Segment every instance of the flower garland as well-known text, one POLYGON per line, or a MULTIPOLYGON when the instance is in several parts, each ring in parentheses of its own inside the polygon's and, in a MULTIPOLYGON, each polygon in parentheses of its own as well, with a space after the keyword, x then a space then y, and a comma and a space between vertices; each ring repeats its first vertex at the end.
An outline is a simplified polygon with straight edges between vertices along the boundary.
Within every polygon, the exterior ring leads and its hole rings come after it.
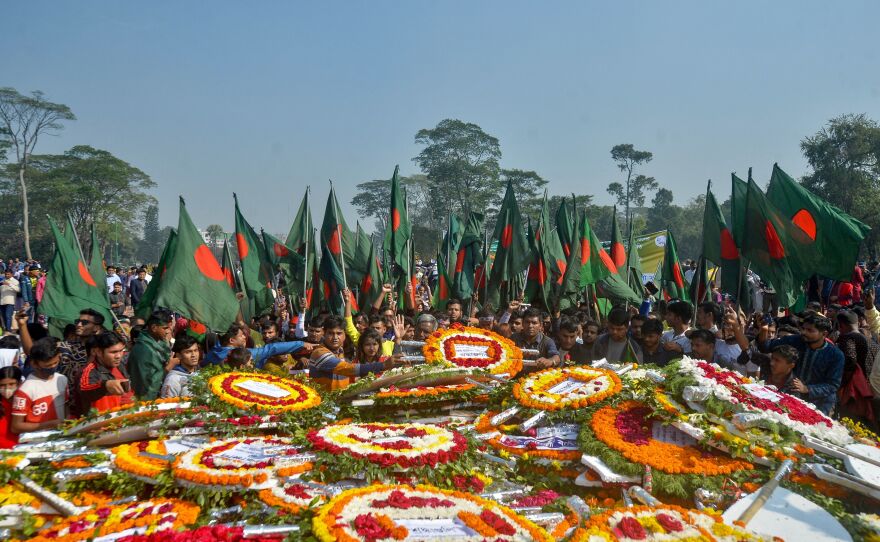
POLYGON ((382 540, 386 539, 403 540, 410 534, 409 527, 436 529, 433 533, 439 538, 467 542, 489 539, 499 541, 548 541, 553 540, 546 531, 498 503, 467 493, 422 485, 414 486, 376 485, 349 490, 335 497, 323 507, 313 519, 313 533, 322 542, 344 541, 349 542, 382 540), (460 522, 477 533, 475 535, 455 525, 460 522))
POLYGON ((649 466, 670 474, 693 474, 703 476, 715 476, 729 474, 736 471, 752 469, 753 465, 745 461, 727 458, 705 452, 693 446, 681 446, 654 439, 651 430, 652 422, 648 419, 651 409, 644 404, 634 401, 628 401, 616 406, 606 406, 596 411, 589 422, 594 435, 606 445, 622 454, 629 461, 649 466))
POLYGON ((529 439, 524 446, 519 446, 518 439, 505 438, 505 434, 491 424, 491 418, 499 412, 489 410, 483 413, 475 420, 474 428, 477 433, 486 434, 495 432, 499 434, 483 441, 497 450, 519 456, 525 459, 534 458, 543 458, 558 461, 578 461, 582 454, 578 449, 557 449, 540 445, 534 438, 538 433, 534 428, 529 430, 525 436, 529 439))
POLYGON ((162 440, 150 440, 121 445, 112 450, 115 455, 113 465, 118 469, 139 478, 153 480, 172 466, 170 462, 143 454, 164 455, 168 454, 162 440))
POLYGON ((222 401, 245 410, 266 410, 274 413, 283 412, 301 411, 316 407, 321 404, 321 396, 313 389, 297 381, 268 374, 248 372, 230 372, 219 374, 210 378, 208 385, 212 393, 222 401))
POLYGON ((522 352, 511 340, 491 331, 478 328, 467 327, 454 323, 449 329, 439 329, 426 338, 423 352, 427 363, 451 363, 459 367, 487 369, 491 374, 506 374, 512 376, 518 373, 523 367, 522 352))
POLYGON ((239 526, 232 527, 221 525, 214 525, 200 527, 194 530, 179 532, 170 532, 166 531, 143 535, 128 536, 120 538, 115 542, 191 542, 195 541, 202 542, 241 542, 245 540, 252 542, 270 541, 277 542, 283 538, 279 536, 256 538, 250 537, 244 538, 244 528, 239 526))
POLYGON ((722 403, 728 411, 718 414, 730 414, 734 412, 748 412, 758 414, 767 420, 780 425, 800 435, 808 435, 827 440, 839 445, 845 445, 852 442, 852 438, 845 427, 822 413, 811 404, 791 395, 780 392, 774 388, 756 383, 752 380, 737 373, 703 361, 695 360, 686 357, 677 362, 666 367, 666 372, 681 377, 673 385, 680 394, 687 385, 695 386, 708 390, 714 398, 722 403))
POLYGON ((411 407, 425 403, 433 404, 452 401, 460 402, 470 400, 486 399, 485 392, 475 384, 466 383, 462 384, 452 384, 432 386, 418 386, 406 388, 399 388, 395 386, 381 389, 373 396, 376 405, 402 406, 411 407))
POLYGON ((621 391, 622 387, 621 380, 615 372, 610 370, 583 366, 546 369, 530 375, 514 384, 513 395, 524 406, 536 409, 554 411, 564 409, 578 409, 594 404, 621 391))
POLYGON ((287 512, 295 514, 309 507, 314 503, 325 501, 323 494, 315 492, 313 488, 301 484, 293 483, 281 486, 275 485, 270 488, 262 490, 258 493, 260 500, 266 504, 287 512))
POLYGON ((235 486, 256 489, 263 489, 271 485, 275 476, 282 477, 291 476, 310 470, 313 465, 309 462, 292 460, 289 464, 285 462, 278 464, 279 458, 290 458, 300 453, 300 449, 293 445, 291 439, 270 437, 230 438, 214 442, 201 448, 189 451, 177 457, 172 465, 172 471, 175 478, 182 481, 203 486, 235 486), (257 455, 259 460, 254 462, 247 458, 252 454, 257 455))
POLYGON ((703 540, 708 541, 741 542, 771 540, 741 528, 724 524, 719 516, 712 515, 671 505, 664 504, 656 507, 644 506, 637 506, 621 509, 614 509, 592 516, 586 525, 576 531, 572 538, 572 542, 585 542, 639 540, 655 540, 672 541, 681 540, 692 541, 703 540))
POLYGON ((413 423, 396 424, 382 423, 370 423, 368 424, 335 424, 307 434, 308 439, 316 450, 334 454, 342 454, 361 459, 386 467, 396 466, 403 468, 426 466, 434 467, 457 459, 467 448, 467 440, 460 433, 434 425, 413 423))
POLYGON ((75 516, 67 518, 40 532, 31 542, 68 542, 91 539, 116 533, 139 527, 148 527, 147 534, 167 529, 176 530, 194 524, 201 509, 194 504, 174 499, 163 499, 154 501, 138 502, 115 506, 103 506, 92 509, 75 516))

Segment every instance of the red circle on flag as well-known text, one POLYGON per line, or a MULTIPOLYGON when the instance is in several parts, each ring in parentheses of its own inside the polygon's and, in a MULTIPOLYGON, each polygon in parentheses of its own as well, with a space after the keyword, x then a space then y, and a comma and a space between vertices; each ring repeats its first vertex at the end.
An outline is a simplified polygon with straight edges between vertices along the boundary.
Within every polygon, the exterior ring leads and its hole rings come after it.
POLYGON ((609 254, 604 249, 599 252, 600 258, 607 269, 613 273, 617 273, 617 267, 609 254))
POLYGON ((581 246, 581 251, 580 262, 582 266, 589 260, 590 256, 590 241, 586 238, 582 238, 580 242, 581 246))
POLYGON ((738 248, 730 232, 727 228, 721 230, 720 238, 721 250, 721 259, 737 259, 739 256, 738 248))
POLYGON ((368 292, 370 289, 372 285, 372 279, 369 275, 365 275, 363 280, 362 281, 360 289, 364 292, 368 292))
POLYGON ((287 256, 290 252, 288 248, 282 244, 275 242, 273 248, 274 253, 278 257, 283 257, 287 256))
POLYGON ((249 247, 245 238, 243 234, 239 233, 236 233, 236 239, 237 249, 240 260, 244 260, 247 256, 249 252, 249 247))
POLYGON ((809 237, 811 241, 815 241, 817 234, 817 225, 814 218, 810 212, 805 209, 800 209, 792 218, 792 222, 799 228, 809 237))
POLYGON ((626 256, 625 249, 622 243, 616 242, 611 245, 611 257, 617 269, 626 263, 626 256))
POLYGON ((224 268, 223 271, 226 281, 231 288, 234 288, 234 278, 232 273, 231 270, 227 269, 224 268))
POLYGON ((456 261, 455 270, 455 274, 462 273, 465 256, 465 249, 460 249, 457 254, 456 261))
POLYGON ((341 225, 337 225, 332 234, 328 242, 328 247, 331 253, 335 255, 341 254, 341 243, 340 236, 341 225))
POLYGON ((512 244, 513 232, 511 224, 506 224, 504 228, 502 233, 501 240, 501 244, 502 248, 508 248, 512 244))
POLYGON ((565 272, 567 268, 567 262, 562 259, 557 259, 556 264, 560 274, 559 278, 557 280, 557 284, 562 284, 564 277, 565 272))
POLYGON ((203 244, 195 250, 193 257, 200 272, 206 277, 214 281, 226 280, 226 276, 208 247, 203 244))
POLYGON ((765 239, 770 257, 774 259, 781 259, 785 257, 785 251, 777 232, 770 220, 765 220, 765 239))
POLYGON ((97 285, 83 261, 79 260, 78 263, 78 272, 81 278, 84 282, 90 286, 95 287, 97 285))
POLYGON ((680 264, 677 262, 673 262, 673 278, 675 283, 678 288, 683 288, 684 284, 684 281, 682 273, 680 264))
POLYGON ((392 216, 392 231, 396 232, 399 228, 400 224, 400 214, 397 208, 393 209, 391 214, 392 216))

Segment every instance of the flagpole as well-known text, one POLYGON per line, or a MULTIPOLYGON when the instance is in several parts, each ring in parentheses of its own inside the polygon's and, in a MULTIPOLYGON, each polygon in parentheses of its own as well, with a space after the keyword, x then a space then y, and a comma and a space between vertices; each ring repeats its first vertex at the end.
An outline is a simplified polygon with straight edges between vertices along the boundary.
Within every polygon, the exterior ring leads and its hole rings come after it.
POLYGON ((309 241, 311 240, 308 234, 311 228, 310 221, 310 211, 308 203, 308 197, 310 190, 310 186, 307 185, 306 194, 305 196, 307 205, 306 206, 306 211, 305 218, 306 222, 304 234, 305 232, 305 244, 304 249, 305 261, 303 275, 303 289, 302 293, 304 304, 310 302, 306 298, 308 289, 307 288, 309 264, 309 241))
MULTIPOLYGON (((745 253, 745 247, 748 235, 743 235, 743 238, 741 242, 742 246, 740 249, 740 256, 741 256, 738 268, 738 274, 736 292, 736 299, 737 309, 740 310, 742 306, 740 298, 742 294, 741 289, 743 277, 742 255, 745 253)), ((746 190, 746 199, 743 212, 749 208, 749 202, 750 190, 746 190)), ((733 177, 734 173, 731 174, 732 202, 736 192, 733 189, 733 177)), ((751 179, 751 168, 749 168, 749 179, 751 179)), ((732 222, 736 218, 732 217, 732 222)))

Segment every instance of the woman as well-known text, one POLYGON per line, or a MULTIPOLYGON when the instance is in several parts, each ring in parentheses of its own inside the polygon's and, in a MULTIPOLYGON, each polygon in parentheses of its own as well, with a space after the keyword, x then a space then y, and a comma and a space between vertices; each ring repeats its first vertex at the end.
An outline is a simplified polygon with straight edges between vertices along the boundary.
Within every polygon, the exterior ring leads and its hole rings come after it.
POLYGON ((389 357, 381 355, 381 347, 383 340, 381 334, 374 329, 370 328, 360 335, 357 345, 355 360, 358 363, 384 362, 389 357))
POLYGON ((2 311, 3 322, 2 322, 4 330, 9 331, 12 329, 12 322, 15 306, 16 298, 20 291, 19 281, 15 279, 11 270, 7 269, 4 274, 4 279, 0 287, 0 311, 2 311))
POLYGON ((17 366, 7 366, 0 369, 0 449, 7 449, 11 448, 18 443, 18 434, 12 432, 11 428, 12 398, 15 392, 20 386, 22 378, 22 372, 17 366))

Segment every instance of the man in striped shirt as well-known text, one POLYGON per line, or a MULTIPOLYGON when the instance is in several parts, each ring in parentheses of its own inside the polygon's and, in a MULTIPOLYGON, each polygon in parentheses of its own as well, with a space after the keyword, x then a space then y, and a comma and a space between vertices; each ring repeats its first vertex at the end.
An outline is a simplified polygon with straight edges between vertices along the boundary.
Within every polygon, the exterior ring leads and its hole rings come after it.
POLYGON ((381 372, 399 365, 392 357, 383 362, 358 363, 346 360, 343 348, 345 337, 345 326, 341 318, 330 316, 324 320, 322 342, 311 352, 309 367, 309 376, 311 381, 330 391, 343 389, 360 377, 373 373, 381 372))

